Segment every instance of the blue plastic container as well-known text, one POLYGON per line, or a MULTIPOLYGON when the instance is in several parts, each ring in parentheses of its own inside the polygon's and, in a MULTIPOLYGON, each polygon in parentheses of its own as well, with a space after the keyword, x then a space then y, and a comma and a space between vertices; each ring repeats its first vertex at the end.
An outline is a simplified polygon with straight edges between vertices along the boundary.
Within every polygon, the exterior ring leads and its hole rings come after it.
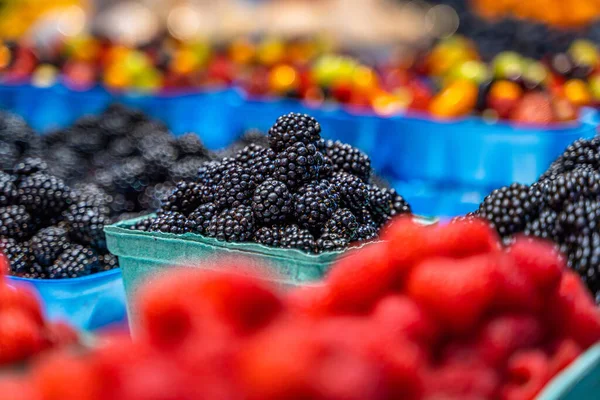
POLYGON ((42 302, 46 316, 52 320, 60 320, 68 322, 73 326, 81 330, 93 330, 113 324, 122 323, 127 320, 125 295, 120 268, 110 271, 94 274, 86 277, 54 280, 28 279, 10 276, 8 277, 9 283, 16 285, 29 285, 36 290, 42 302))

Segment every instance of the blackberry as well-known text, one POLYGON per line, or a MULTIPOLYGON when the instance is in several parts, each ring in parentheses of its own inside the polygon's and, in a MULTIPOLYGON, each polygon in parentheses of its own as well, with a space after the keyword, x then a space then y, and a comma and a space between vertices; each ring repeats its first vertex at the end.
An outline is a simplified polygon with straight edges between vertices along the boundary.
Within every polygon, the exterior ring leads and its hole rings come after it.
POLYGON ((257 221, 265 225, 280 223, 284 221, 291 213, 293 209, 293 197, 284 183, 271 179, 269 179, 257 187, 254 192, 251 206, 257 221))
POLYGON ((43 266, 51 265, 64 250, 70 246, 67 230, 59 226, 52 226, 40 230, 31 238, 30 243, 31 252, 35 258, 36 262, 43 266))
POLYGON ((301 143, 296 143, 278 154, 275 160, 275 170, 273 174, 273 178, 286 184, 291 189, 306 181, 313 180, 329 176, 331 170, 327 164, 326 160, 322 153, 318 151, 313 144, 305 145, 301 143))
POLYGON ((314 144, 320 139, 321 128, 319 123, 313 118, 305 114, 290 113, 279 117, 273 126, 268 130, 268 137, 270 146, 275 152, 280 152, 293 145, 300 143, 305 145, 314 144))
POLYGON ((325 232, 317 239, 316 243, 317 251, 320 252, 341 251, 346 249, 349 245, 348 239, 333 233, 325 232))
POLYGON ((175 211, 166 211, 156 217, 152 222, 148 230, 151 232, 159 232, 177 234, 181 234, 194 231, 195 226, 194 222, 185 217, 185 215, 175 211))
POLYGON ((332 217, 339 207, 340 200, 339 195, 333 186, 326 180, 322 180, 309 183, 299 188, 295 196, 295 216, 300 226, 314 230, 320 230, 325 223, 332 217))
POLYGON ((107 254, 102 254, 98 255, 98 260, 99 264, 98 268, 98 272, 113 270, 114 269, 119 268, 118 258, 114 255, 109 253, 105 253, 107 254))
POLYGON ((576 201, 580 198, 597 198, 600 194, 600 174, 590 166, 580 166, 568 172, 553 176, 539 185, 544 194, 544 198, 548 205, 558 211, 562 209, 564 203, 569 202, 571 203, 576 201))
POLYGON ((254 144, 249 144, 251 145, 246 146, 235 154, 235 161, 244 167, 250 167, 253 160, 259 157, 266 149, 258 145, 254 144))
POLYGON ((588 199, 581 199, 573 203, 566 204, 562 211, 558 213, 556 221, 557 236, 560 242, 570 244, 575 241, 575 238, 581 235, 590 235, 599 229, 600 225, 600 202, 588 199))
POLYGON ((349 209, 338 209, 329 220, 325 223, 324 232, 336 235, 347 240, 353 239, 359 226, 356 218, 349 209))
POLYGON ((15 274, 22 274, 28 272, 33 266, 35 259, 26 243, 20 243, 12 238, 0 237, 0 250, 7 258, 10 263, 11 272, 15 274))
POLYGON ((411 214, 412 210, 409 204, 401 195, 397 193, 395 189, 389 189, 392 197, 391 214, 392 217, 399 215, 406 214, 411 214))
POLYGON ((368 182, 371 174, 371 163, 369 157, 358 149, 338 141, 333 141, 329 140, 325 142, 325 155, 332 161, 334 172, 341 171, 347 172, 358 177, 366 183, 368 182))
POLYGON ((350 208, 352 210, 359 210, 368 205, 369 199, 369 192, 367 186, 360 178, 343 171, 338 171, 333 176, 331 180, 334 184, 337 191, 339 193, 342 206, 350 208))
POLYGON ((378 232, 377 227, 373 224, 360 224, 357 229, 354 236, 353 240, 359 241, 360 242, 373 240, 378 237, 378 232))
POLYGON ((57 177, 40 172, 38 172, 24 178, 18 186, 18 202, 29 210, 33 214, 37 216, 59 215, 72 203, 71 189, 65 184, 63 180, 57 177))
POLYGON ((540 181, 548 178, 554 175, 570 171, 581 165, 588 165, 597 170, 600 169, 600 138, 596 138, 592 139, 580 139, 570 144, 560 156, 555 160, 544 174, 540 177, 540 181))
POLYGON ((525 226, 523 233, 526 235, 554 241, 558 240, 557 222, 558 214, 555 210, 549 209, 543 209, 540 213, 538 217, 528 222, 525 226))
POLYGON ((85 202, 80 202, 70 206, 65 213, 65 220, 71 235, 75 240, 83 244, 90 245, 96 248, 104 249, 106 246, 106 241, 104 233, 104 227, 111 224, 110 215, 110 209, 105 206, 97 206, 89 204, 85 202))
POLYGON ((200 184, 192 182, 187 182, 183 181, 177 183, 174 190, 162 205, 162 211, 172 211, 181 213, 187 215, 201 204, 203 199, 203 186, 200 184))
POLYGON ((135 223, 135 224, 130 226, 129 229, 133 230, 144 231, 149 231, 151 226, 153 223, 155 219, 153 218, 143 218, 135 223))
POLYGON ((242 205, 234 208, 225 210, 213 217, 207 229, 207 234, 220 240, 232 242, 241 242, 245 241, 251 237, 254 231, 254 219, 251 207, 242 205))
POLYGON ((203 203, 214 201, 216 189, 221 183, 228 169, 236 165, 233 159, 226 158, 220 161, 213 161, 205 163, 198 171, 198 183, 202 184, 203 187, 201 195, 201 199, 203 203))
POLYGON ((283 247, 282 244, 284 233, 283 229, 278 226, 273 226, 271 227, 263 227, 257 230, 254 234, 252 238, 254 242, 267 246, 272 247, 283 247))
POLYGON ((314 237, 309 230, 301 228, 294 224, 286 226, 283 230, 283 236, 281 240, 281 247, 285 248, 296 249, 308 252, 316 252, 316 242, 314 237))
POLYGON ((210 154, 208 150, 204 145, 200 139, 199 136, 194 133, 187 133, 183 135, 178 137, 176 141, 176 144, 180 154, 186 156, 192 156, 202 158, 208 158, 210 154))
POLYGON ((196 231, 201 234, 205 234, 210 223, 213 217, 218 213, 219 209, 214 203, 206 203, 201 205, 197 208, 189 215, 189 219, 194 223, 196 231))
POLYGON ((276 155, 271 149, 263 148, 263 149, 256 151, 252 157, 247 160, 247 165, 250 170, 251 176, 253 181, 257 186, 272 176, 275 172, 276 167, 275 163, 276 155))
POLYGON ((35 231, 35 225, 30 214, 27 211, 25 207, 18 205, 12 205, 10 206, 0 207, 0 236, 5 237, 10 237, 19 240, 28 238, 35 231))
POLYGON ((394 199, 392 193, 389 189, 384 189, 373 186, 368 186, 369 194, 369 208, 375 222, 380 226, 386 223, 390 219, 392 211, 392 203, 394 199))
POLYGON ((106 206, 110 205, 113 201, 113 197, 110 195, 103 189, 95 184, 91 183, 80 183, 74 185, 72 189, 72 197, 74 201, 79 202, 84 202, 90 205, 99 206, 106 206))
POLYGON ((73 244, 62 253, 52 265, 48 267, 48 277, 51 279, 75 278, 89 275, 98 269, 99 263, 96 253, 91 249, 78 244, 73 244))
POLYGON ((14 201, 17 195, 17 191, 11 176, 4 172, 0 171, 0 206, 6 206, 14 203, 14 201))
POLYGON ((541 196, 535 186, 530 187, 527 185, 514 183, 509 186, 505 186, 495 190, 483 200, 478 209, 477 215, 488 220, 491 224, 498 232, 501 237, 507 237, 522 231, 527 223, 537 217, 539 210, 541 200, 541 196))
POLYGON ((193 156, 189 156, 177 161, 170 166, 168 174, 170 179, 175 182, 182 181, 195 181, 197 178, 199 169, 206 163, 206 159, 193 156))
POLYGON ((216 193, 214 199, 216 205, 223 208, 227 206, 236 207, 240 205, 249 205, 255 186, 249 169, 245 168, 238 164, 231 164, 223 173, 222 180, 216 188, 216 193))
POLYGON ((568 264, 571 268, 579 274, 596 299, 597 304, 600 291, 600 235, 597 231, 592 233, 579 235, 572 246, 567 258, 568 264))
POLYGON ((36 157, 27 157, 15 165, 13 169, 13 173, 19 177, 26 176, 30 175, 37 172, 48 172, 48 166, 46 162, 40 158, 36 157))

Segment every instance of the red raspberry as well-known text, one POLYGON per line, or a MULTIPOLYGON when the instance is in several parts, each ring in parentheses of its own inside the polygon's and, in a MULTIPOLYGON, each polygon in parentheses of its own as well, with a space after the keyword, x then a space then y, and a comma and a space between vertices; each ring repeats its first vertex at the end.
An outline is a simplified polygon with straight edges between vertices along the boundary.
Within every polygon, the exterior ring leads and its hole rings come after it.
POLYGON ((298 287, 289 292, 286 297, 286 303, 291 311, 304 315, 316 317, 321 317, 325 315, 329 312, 329 306, 327 302, 330 297, 330 293, 331 289, 329 285, 323 284, 317 284, 315 285, 298 287))
POLYGON ((98 399, 99 389, 101 383, 97 378, 92 367, 84 361, 66 353, 57 353, 42 359, 33 367, 33 385, 36 390, 41 393, 44 400, 94 400, 98 399))
POLYGON ((508 383, 502 388, 501 400, 533 400, 544 387, 551 378, 548 358, 540 351, 533 350, 515 354, 510 359, 508 363, 507 374, 508 383))
POLYGON ((452 341, 444 345, 439 358, 441 365, 459 365, 473 367, 478 367, 487 368, 488 366, 484 361, 477 345, 475 342, 467 341, 452 341))
POLYGON ((41 326, 44 324, 44 320, 41 306, 37 295, 32 288, 25 284, 7 285, 0 283, 0 310, 9 309, 20 309, 26 313, 41 326))
POLYGON ((572 339, 563 339, 555 344, 551 350, 550 371, 550 376, 555 376, 577 359, 582 353, 581 347, 572 339))
POLYGON ((443 259, 432 259, 424 262, 415 267, 407 279, 406 286, 407 293, 418 303, 424 306, 439 321, 452 331, 458 333, 467 332, 474 327, 488 308, 496 293, 496 282, 495 257, 488 255, 480 255, 459 260, 443 259))
POLYGON ((3 400, 42 400, 42 398, 31 386, 30 382, 24 379, 19 379, 11 377, 0 380, 0 392, 3 400))
POLYGON ((413 265, 427 257, 426 246, 427 228, 415 222, 411 216, 400 216, 393 220, 393 222, 386 227, 384 233, 381 235, 383 240, 387 242, 387 248, 384 252, 382 247, 381 254, 387 256, 391 265, 396 269, 401 276, 407 273, 413 265))
POLYGON ((74 330, 71 326, 64 322, 59 321, 47 324, 47 338, 52 345, 57 346, 67 346, 79 343, 79 336, 76 330, 74 330))
POLYGON ((458 364, 446 364, 429 371, 426 375, 425 384, 426 393, 423 399, 432 400, 437 399, 462 400, 491 399, 496 398, 500 384, 500 380, 494 369, 478 366, 473 366, 458 364))
POLYGON ((537 291, 535 286, 528 276, 519 268, 515 264, 513 259, 507 255, 499 253, 497 267, 498 278, 497 285, 497 294, 494 303, 494 308, 500 311, 514 311, 539 312, 543 307, 543 298, 537 291))
POLYGON ((340 313, 365 313, 371 310, 377 301, 390 291, 399 279, 399 270, 390 265, 386 243, 373 243, 359 250, 352 251, 346 256, 337 261, 326 278, 326 282, 330 287, 329 296, 325 301, 330 311, 340 313))
POLYGON ((392 333, 400 337, 404 337, 424 345, 432 346, 436 341, 440 332, 439 328, 435 322, 420 306, 407 296, 397 295, 390 295, 381 300, 377 305, 373 313, 373 319, 378 329, 392 333))
POLYGON ((544 330, 541 324, 536 317, 528 315, 510 315, 505 315, 497 316, 484 324, 479 334, 478 343, 479 350, 487 364, 497 368, 503 366, 510 356, 515 352, 522 349, 531 348, 540 345, 544 337, 544 330))
POLYGON ((515 242, 509 247, 507 252, 512 258, 515 264, 542 292, 547 293, 555 289, 559 284, 562 274, 566 267, 564 260, 557 251, 553 244, 536 239, 521 236, 516 238, 515 242))
POLYGON ((437 225, 430 228, 427 236, 428 252, 429 254, 443 257, 460 258, 487 253, 498 250, 500 246, 497 234, 490 226, 489 223, 477 218, 469 218, 454 221, 444 225, 437 225))
POLYGON ((35 321, 27 314, 20 310, 14 309, 8 309, 0 311, 0 365, 12 363, 21 361, 39 352, 44 346, 44 341, 39 327, 35 321))

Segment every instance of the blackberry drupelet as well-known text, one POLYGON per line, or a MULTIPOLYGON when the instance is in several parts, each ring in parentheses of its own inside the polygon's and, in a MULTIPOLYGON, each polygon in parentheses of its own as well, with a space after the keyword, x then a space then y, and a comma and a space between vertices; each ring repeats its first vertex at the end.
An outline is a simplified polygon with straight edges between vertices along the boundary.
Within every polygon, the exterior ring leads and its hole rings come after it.
POLYGON ((214 201, 216 205, 222 208, 229 206, 234 207, 241 205, 249 205, 253 193, 256 186, 253 181, 251 175, 250 170, 238 164, 232 164, 223 172, 222 179, 219 185, 215 188, 216 192, 214 197, 214 201))
POLYGON ((104 233, 104 227, 110 225, 111 221, 110 216, 110 209, 106 206, 98 206, 84 202, 79 202, 70 206, 64 215, 66 224, 72 237, 76 241, 86 245, 90 245, 96 248, 102 249, 106 248, 106 239, 104 233))
POLYGON ((218 213, 219 209, 214 203, 206 203, 201 205, 192 212, 189 216, 189 220, 193 222, 196 231, 201 234, 205 234, 210 223, 213 217, 218 213))
POLYGON ((203 193, 204 187, 200 184, 192 182, 187 182, 183 181, 177 183, 174 190, 162 205, 162 211, 169 211, 178 212, 187 215, 201 204, 203 199, 203 193))
POLYGON ((188 156, 193 156, 203 158, 208 158, 210 154, 209 150, 205 147, 198 135, 194 133, 187 133, 177 138, 176 143, 178 150, 181 155, 188 156))
POLYGON ((225 210, 213 217, 207 229, 207 234, 220 240, 232 242, 243 242, 250 238, 254 232, 255 223, 251 207, 242 205, 234 208, 225 210))
POLYGON ((326 177, 330 175, 331 169, 327 164, 326 160, 322 153, 318 151, 313 144, 305 145, 301 143, 296 143, 278 154, 275 160, 275 169, 273 178, 286 184, 290 190, 305 182, 326 177))
POLYGON ((285 221, 288 216, 293 212, 293 197, 284 183, 271 179, 264 182, 257 187, 254 192, 251 205, 256 221, 261 224, 267 225, 281 223, 285 221))
POLYGON ((0 251, 6 256, 10 263, 10 269, 13 274, 18 274, 25 273, 32 268, 35 260, 27 244, 28 243, 18 243, 14 238, 0 237, 0 251))
POLYGON ((523 230, 528 222, 536 218, 539 212, 541 197, 536 187, 515 183, 495 190, 483 200, 478 209, 477 215, 488 220, 491 224, 498 232, 501 237, 507 237, 523 230))
POLYGON ((557 221, 558 213, 552 209, 545 209, 541 211, 539 216, 526 224, 523 233, 526 235, 554 241, 558 241, 557 221))
POLYGON ((324 232, 336 235, 349 241, 354 238, 359 225, 355 216, 349 209, 338 209, 325 224, 324 228, 324 232))
POLYGON ((280 152, 293 145, 300 143, 305 145, 314 144, 320 140, 321 127, 319 123, 312 117, 305 114, 290 113, 279 117, 273 126, 268 130, 268 135, 270 147, 276 152, 280 152))
POLYGON ((98 267, 98 272, 107 271, 115 269, 119 267, 118 259, 115 255, 108 253, 104 254, 99 254, 98 257, 99 266, 98 267))
POLYGON ((255 232, 252 238, 254 242, 267 246, 272 247, 283 247, 282 242, 284 234, 284 230, 279 226, 273 226, 269 227, 262 227, 255 232))
POLYGON ((71 190, 60 178, 40 172, 38 172, 24 178, 18 186, 18 202, 29 210, 33 214, 37 216, 57 216, 72 203, 71 190))
POLYGON ((382 226, 384 224, 390 219, 392 211, 392 204, 393 200, 392 192, 388 189, 384 189, 373 186, 368 186, 369 194, 369 208, 374 221, 378 226, 382 226))
POLYGON ((324 252, 337 251, 341 251, 346 249, 349 245, 348 239, 333 233, 325 232, 317 239, 316 243, 317 251, 320 253, 324 252))
POLYGON ((398 193, 397 193, 395 189, 389 189, 390 194, 391 192, 392 199, 391 212, 391 216, 394 217, 398 215, 407 214, 411 214, 412 210, 408 202, 398 193))
POLYGON ((40 158, 36 157, 26 157, 21 161, 16 164, 13 169, 13 173, 18 177, 27 176, 37 172, 48 172, 48 166, 46 162, 40 158))
POLYGON ((184 215, 175 211, 166 211, 156 216, 148 230, 151 232, 159 232, 177 234, 181 234, 191 232, 195 229, 195 224, 184 215))
POLYGON ((352 210, 360 210, 369 204, 369 191, 367 185, 359 178, 344 171, 339 171, 334 173, 331 180, 334 184, 336 189, 340 196, 341 206, 350 208, 352 210))
POLYGON ((283 230, 283 236, 281 240, 281 247, 285 248, 296 249, 308 252, 316 252, 316 242, 314 237, 309 230, 298 227, 298 225, 293 224, 286 226, 283 230))
POLYGON ((19 240, 28 239, 35 230, 35 225, 33 219, 24 206, 16 205, 9 205, 11 206, 0 207, 0 237, 10 237, 19 240))
POLYGON ((341 171, 347 172, 360 178, 363 182, 368 183, 371 175, 371 165, 369 157, 358 149, 338 141, 333 141, 329 140, 325 142, 325 155, 332 161, 334 172, 341 171))
POLYGON ((0 206, 6 206, 14 203, 14 201, 17 195, 17 190, 12 178, 9 174, 0 171, 0 206))
POLYGON ((339 207, 340 200, 339 195, 333 186, 326 180, 322 180, 306 184, 299 188, 295 195, 295 216, 300 226, 313 230, 319 231, 323 226, 333 215, 339 207))
POLYGON ((99 261, 95 252, 91 249, 78 244, 73 244, 64 251, 51 266, 47 268, 48 277, 51 279, 75 278, 89 275, 98 269, 99 265, 99 261))
POLYGON ((30 239, 30 248, 32 253, 35 258, 36 262, 43 266, 47 266, 52 264, 64 250, 68 248, 71 244, 69 241, 67 230, 60 226, 50 226, 39 231, 30 239))

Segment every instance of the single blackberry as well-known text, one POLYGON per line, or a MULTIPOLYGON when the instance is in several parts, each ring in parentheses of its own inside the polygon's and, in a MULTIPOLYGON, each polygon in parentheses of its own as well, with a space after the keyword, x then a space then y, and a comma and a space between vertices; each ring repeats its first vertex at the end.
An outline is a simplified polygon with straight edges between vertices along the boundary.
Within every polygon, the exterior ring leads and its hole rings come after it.
POLYGON ((329 140, 325 142, 325 155, 332 161, 334 172, 341 171, 347 172, 358 177, 366 183, 369 182, 371 171, 371 163, 369 157, 358 149, 338 141, 333 141, 329 140))
POLYGON ((571 247, 567 257, 568 265, 581 276, 586 285, 595 297, 597 302, 600 289, 600 233, 596 232, 589 234, 583 234, 579 235, 574 243, 571 247))
POLYGON ((248 205, 254 191, 255 187, 249 168, 245 168, 238 164, 231 164, 223 173, 221 183, 216 187, 216 193, 214 197, 214 201, 216 205, 222 208, 229 206, 234 207, 241 205, 248 205))
POLYGON ((412 210, 409 204, 401 195, 397 193, 395 189, 389 189, 392 197, 391 216, 393 217, 399 215, 412 213, 412 210))
POLYGON ((374 221, 379 226, 383 225, 391 218, 392 210, 392 203, 394 199, 391 190, 379 188, 374 186, 368 186, 369 194, 369 208, 374 221))
POLYGON ((104 227, 110 225, 111 221, 110 216, 110 209, 105 206, 97 206, 89 204, 85 202, 80 202, 72 205, 64 213, 66 223, 68 227, 70 234, 76 241, 86 245, 90 245, 96 248, 102 249, 106 248, 106 239, 104 233, 104 227))
POLYGON ((235 161, 244 167, 250 167, 253 160, 260 156, 266 149, 256 144, 249 144, 242 149, 237 152, 235 156, 235 161))
POLYGON ((321 128, 319 123, 313 118, 305 114, 290 113, 279 117, 273 126, 269 129, 268 134, 270 148, 277 152, 281 152, 287 148, 296 144, 301 143, 305 145, 315 144, 320 138, 321 128))
POLYGON ((220 240, 232 242, 243 242, 250 238, 254 232, 254 218, 251 207, 242 205, 231 209, 228 209, 213 217, 207 229, 207 234, 220 240))
POLYGON ((558 211, 560 211, 565 203, 572 203, 581 198, 590 198, 594 199, 600 197, 600 173, 595 170, 590 166, 579 166, 574 169, 565 173, 555 175, 539 184, 540 189, 543 193, 545 202, 551 207, 558 211))
POLYGON ((10 269, 13 274, 22 274, 28 272, 33 266, 35 259, 26 243, 18 243, 14 238, 0 237, 0 250, 7 258, 10 263, 10 269))
POLYGON ((343 207, 347 207, 353 210, 359 210, 368 205, 369 203, 369 193, 367 185, 359 178, 344 171, 337 171, 333 176, 331 180, 334 184, 336 189, 340 196, 341 204, 343 207))
POLYGON ((186 133, 186 134, 179 136, 176 141, 176 144, 180 155, 188 156, 192 156, 202 158, 208 158, 210 154, 209 150, 205 147, 200 138, 197 134, 193 133, 186 133))
POLYGON ((301 143, 296 143, 278 154, 275 160, 275 170, 272 177, 277 180, 286 184, 288 188, 292 189, 304 182, 326 177, 330 175, 331 169, 328 165, 325 158, 321 152, 317 151, 316 147, 312 144, 305 145, 301 143))
POLYGON ((195 227, 194 222, 185 217, 185 215, 175 211, 165 211, 154 219, 151 224, 148 231, 153 232, 159 232, 177 234, 181 234, 194 231, 195 227))
POLYGON ((545 209, 540 212, 538 217, 528 222, 525 226, 523 233, 526 235, 554 241, 558 240, 557 222, 558 214, 554 209, 545 209))
POLYGON ((359 226, 359 224, 354 214, 348 209, 338 209, 325 224, 324 231, 338 236, 347 240, 353 239, 359 226))
POLYGON ((60 226, 52 226, 40 230, 30 239, 30 248, 32 253, 35 258, 36 262, 43 266, 47 266, 52 264, 62 252, 70 246, 67 230, 60 226))
POLYGON ((40 158, 36 157, 27 157, 15 165, 13 169, 13 173, 19 177, 26 176, 30 175, 37 172, 48 172, 48 166, 46 162, 40 158))
POLYGON ((168 172, 170 180, 175 182, 182 181, 194 181, 197 179, 199 170, 205 163, 207 159, 194 156, 189 156, 184 158, 177 161, 171 165, 168 172))
POLYGON ((51 279, 75 278, 89 275, 98 269, 99 263, 96 253, 91 249, 78 244, 73 244, 62 253, 52 265, 48 267, 48 277, 51 279))
POLYGON ((178 212, 187 215, 201 204, 203 199, 203 193, 204 187, 200 184, 192 182, 187 182, 183 181, 177 183, 174 190, 162 205, 162 211, 169 211, 178 212))
POLYGON ((35 230, 35 225, 30 214, 29 214, 24 206, 16 205, 12 205, 10 206, 0 207, 0 236, 5 237, 10 237, 19 240, 25 239, 31 236, 31 235, 35 230))
POLYGON ((71 190, 60 178, 40 172, 38 172, 24 178, 18 186, 18 198, 19 204, 23 205, 33 214, 37 216, 54 216, 59 215, 72 203, 71 190))
POLYGON ((133 230, 144 231, 149 231, 151 226, 156 218, 143 218, 134 224, 129 227, 129 229, 133 230))
POLYGON ((115 255, 108 253, 104 254, 102 254, 98 255, 99 266, 98 267, 98 272, 113 270, 114 269, 119 268, 118 258, 115 255))
POLYGON ((283 229, 281 243, 281 247, 285 248, 296 249, 312 253, 316 252, 316 242, 314 237, 309 230, 301 228, 294 224, 287 226, 283 229))
POLYGON ((257 187, 254 192, 251 205, 257 222, 266 225, 281 223, 290 215, 293 210, 293 197, 284 183, 271 179, 269 179, 257 187))
POLYGON ((164 182, 150 185, 145 189, 143 193, 138 196, 138 202, 143 210, 156 211, 160 209, 162 204, 166 201, 169 196, 173 193, 174 187, 170 182, 164 182))
POLYGON ((483 200, 478 209, 477 215, 488 220, 491 224, 498 232, 501 237, 507 237, 524 229, 526 224, 537 217, 541 201, 541 195, 535 186, 530 187, 527 185, 514 183, 509 186, 505 186, 495 190, 483 200))
POLYGON ((252 157, 247 160, 247 165, 250 170, 251 176, 253 181, 257 186, 269 178, 275 173, 276 167, 275 162, 276 156, 274 151, 268 148, 264 148, 255 152, 252 157))
POLYGON ((320 230, 325 223, 332 217, 339 207, 340 200, 339 195, 333 186, 326 180, 322 180, 306 184, 299 188, 295 196, 295 216, 300 226, 314 230, 320 230))
POLYGON ((284 230, 278 226, 272 226, 270 227, 263 227, 257 230, 254 234, 252 238, 254 242, 267 246, 272 247, 283 247, 282 242, 284 234, 284 230))
POLYGON ((12 178, 9 174, 0 171, 0 206, 6 206, 14 203, 14 201, 17 195, 17 190, 12 178))
POLYGON ((341 251, 346 249, 349 245, 348 239, 333 233, 325 232, 317 239, 316 243, 317 251, 321 253, 324 252, 337 251, 341 251))
POLYGON ((205 234, 210 223, 212 219, 218 213, 219 209, 214 203, 206 203, 201 205, 197 208, 190 214, 188 218, 194 223, 196 231, 201 234, 205 234))
POLYGON ((213 161, 205 163, 198 171, 198 183, 202 185, 201 202, 203 203, 215 201, 215 194, 224 177, 227 170, 237 164, 234 160, 229 158, 225 158, 220 161, 213 161))

